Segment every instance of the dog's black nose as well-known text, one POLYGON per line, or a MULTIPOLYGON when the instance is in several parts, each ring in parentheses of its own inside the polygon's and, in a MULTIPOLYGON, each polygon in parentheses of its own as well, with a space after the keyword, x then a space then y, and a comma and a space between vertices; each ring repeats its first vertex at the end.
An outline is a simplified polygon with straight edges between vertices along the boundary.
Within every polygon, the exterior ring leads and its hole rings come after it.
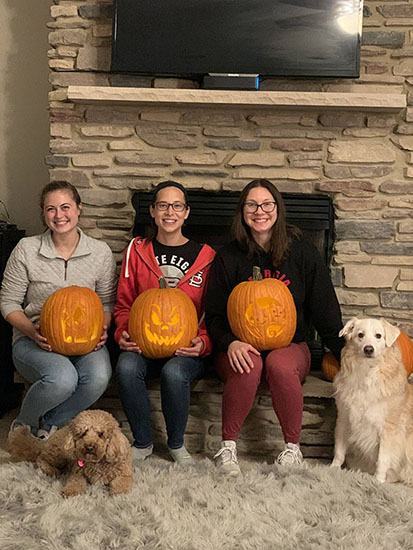
POLYGON ((372 346, 365 346, 364 349, 364 354, 368 356, 371 356, 374 352, 374 347, 372 346))
POLYGON ((90 453, 94 451, 94 446, 90 445, 85 447, 86 452, 90 453))

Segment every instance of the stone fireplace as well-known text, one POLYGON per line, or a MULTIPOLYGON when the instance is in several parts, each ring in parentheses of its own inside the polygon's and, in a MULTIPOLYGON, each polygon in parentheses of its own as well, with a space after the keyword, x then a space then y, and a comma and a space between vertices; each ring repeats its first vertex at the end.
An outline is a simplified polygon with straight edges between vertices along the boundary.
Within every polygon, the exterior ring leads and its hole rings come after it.
MULTIPOLYGON (((360 79, 269 79, 263 82, 260 92, 199 91, 197 82, 183 79, 110 74, 112 0, 55 0, 51 9, 49 62, 50 68, 50 154, 46 157, 51 180, 66 179, 78 187, 83 201, 82 227, 90 235, 107 241, 119 262, 131 236, 134 221, 133 192, 149 190, 163 179, 176 179, 189 188, 213 191, 241 190, 250 179, 263 177, 274 181, 282 193, 325 194, 333 199, 335 218, 335 241, 331 267, 332 277, 345 318, 355 315, 383 316, 413 337, 413 114, 413 2, 375 1, 365 0, 360 79)), ((331 444, 332 419, 330 401, 322 414, 311 393, 306 412, 310 440, 318 429, 321 439, 316 445, 331 444), (323 417, 330 431, 319 430, 323 417)), ((204 404, 202 418, 218 417, 209 405, 204 404)), ((259 409, 257 415, 265 425, 271 413, 259 409)), ((270 406, 269 397, 263 396, 259 401, 270 406)), ((202 399, 196 398, 193 407, 201 407, 202 399)), ((219 439, 218 428, 211 427, 212 433, 219 439)), ((219 403, 219 392, 211 399, 219 403)))
POLYGON ((51 179, 67 179, 79 187, 84 204, 83 228, 91 235, 106 240, 119 260, 131 234, 134 213, 131 201, 133 191, 149 189, 163 179, 174 178, 190 188, 213 190, 239 190, 251 179, 261 177, 272 179, 283 192, 328 194, 334 201, 336 236, 331 269, 344 317, 358 314, 387 317, 413 336, 413 167, 413 109, 409 107, 413 80, 413 4, 365 1, 360 80, 284 79, 263 81, 262 92, 226 92, 198 90, 196 81, 109 74, 112 1, 88 2, 57 0, 51 9, 49 62, 53 89, 50 93, 50 153, 47 157, 51 179))

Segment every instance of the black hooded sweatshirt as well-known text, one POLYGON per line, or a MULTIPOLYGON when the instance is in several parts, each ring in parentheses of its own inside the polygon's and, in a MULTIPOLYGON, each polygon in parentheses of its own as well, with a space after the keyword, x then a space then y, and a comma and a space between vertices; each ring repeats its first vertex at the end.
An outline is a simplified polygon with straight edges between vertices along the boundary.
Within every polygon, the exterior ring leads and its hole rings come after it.
POLYGON ((233 288, 241 282, 252 279, 253 266, 260 266, 262 278, 273 277, 285 283, 292 294, 297 312, 297 325, 293 342, 311 341, 311 325, 315 328, 325 344, 339 360, 344 340, 337 335, 343 326, 340 308, 328 269, 316 248, 306 240, 293 238, 287 258, 282 264, 276 267, 272 265, 271 256, 262 249, 258 249, 252 258, 248 258, 247 251, 242 250, 235 240, 218 250, 211 269, 207 294, 205 319, 208 331, 217 349, 226 352, 230 343, 237 339, 231 331, 227 317, 227 300, 233 288))

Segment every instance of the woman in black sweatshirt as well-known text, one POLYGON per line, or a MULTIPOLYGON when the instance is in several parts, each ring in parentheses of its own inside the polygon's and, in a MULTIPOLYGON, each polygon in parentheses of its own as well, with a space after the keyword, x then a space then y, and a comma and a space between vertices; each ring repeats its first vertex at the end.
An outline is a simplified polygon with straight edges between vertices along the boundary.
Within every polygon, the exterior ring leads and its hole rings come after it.
POLYGON ((214 457, 219 469, 228 475, 236 476, 240 473, 236 453, 236 441, 245 419, 250 411, 263 373, 269 386, 274 410, 279 420, 285 440, 285 447, 275 460, 280 464, 300 464, 303 459, 299 445, 302 423, 303 400, 302 383, 309 371, 311 358, 306 339, 312 325, 338 360, 343 343, 338 334, 342 326, 341 312, 327 267, 316 249, 301 237, 301 232, 295 227, 287 224, 285 208, 281 195, 275 186, 268 180, 260 179, 249 183, 241 193, 233 223, 234 240, 218 251, 211 270, 206 305, 206 325, 218 352, 215 362, 219 376, 225 381, 222 406, 222 419, 223 439, 221 448, 214 457), (297 328, 290 346, 261 353, 248 343, 238 340, 231 330, 227 316, 227 300, 234 287, 241 282, 251 279, 254 266, 259 266, 263 277, 276 278, 283 282, 292 293, 297 313, 297 328))

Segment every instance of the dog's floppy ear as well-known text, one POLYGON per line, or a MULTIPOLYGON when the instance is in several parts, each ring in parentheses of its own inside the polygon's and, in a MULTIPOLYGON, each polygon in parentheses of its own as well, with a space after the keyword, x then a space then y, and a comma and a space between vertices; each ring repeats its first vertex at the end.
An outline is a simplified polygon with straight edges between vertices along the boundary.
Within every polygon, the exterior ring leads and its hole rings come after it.
POLYGON ((73 452, 75 446, 75 442, 74 437, 72 430, 69 430, 65 439, 64 444, 64 450, 70 454, 73 452))
POLYGON ((382 319, 379 320, 382 322, 384 331, 384 337, 387 348, 388 347, 392 346, 396 341, 398 338, 400 334, 400 329, 382 318, 382 319))
POLYGON ((117 460, 122 459, 127 455, 130 445, 128 440, 125 435, 121 432, 120 428, 115 428, 112 432, 110 440, 107 449, 106 454, 106 458, 109 462, 113 462, 117 460))
POLYGON ((356 320, 357 322, 357 317, 354 317, 348 321, 345 325, 343 329, 339 332, 339 337, 343 336, 345 337, 353 331, 355 324, 356 320))

